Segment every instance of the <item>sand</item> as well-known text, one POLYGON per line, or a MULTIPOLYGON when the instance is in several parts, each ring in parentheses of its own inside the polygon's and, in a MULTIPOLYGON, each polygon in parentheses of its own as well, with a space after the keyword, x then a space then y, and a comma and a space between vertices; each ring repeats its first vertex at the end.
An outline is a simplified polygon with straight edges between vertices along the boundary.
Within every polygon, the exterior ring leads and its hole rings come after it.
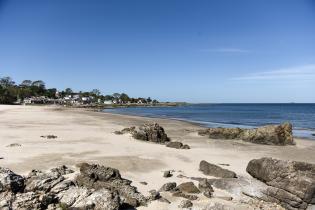
MULTIPOLYGON (((297 144, 293 146, 271 146, 246 143, 241 141, 213 140, 197 135, 197 130, 203 127, 186 122, 164 119, 156 119, 96 112, 78 109, 68 109, 55 106, 10 106, 0 105, 0 159, 0 166, 9 168, 17 173, 26 174, 32 169, 45 170, 63 164, 74 167, 78 163, 82 162, 97 163, 119 169, 123 177, 132 180, 134 185, 144 194, 153 189, 159 189, 164 183, 172 181, 179 183, 192 180, 176 176, 180 174, 189 177, 206 177, 198 169, 199 163, 202 159, 215 164, 230 164, 222 167, 232 170, 241 176, 249 176, 246 172, 247 163, 252 159, 263 157, 272 157, 282 159, 303 161, 315 163, 315 141, 299 139, 295 139, 297 144), (168 135, 175 141, 180 141, 191 146, 191 150, 178 150, 161 145, 134 140, 129 134, 117 135, 113 133, 126 127, 140 125, 144 123, 154 121, 164 127, 168 135), (164 178, 162 173, 166 170, 174 170, 174 177, 164 178), (57 135, 57 139, 50 139, 42 138, 43 135, 57 135), (7 147, 15 142, 22 146, 7 147), (149 185, 141 185, 144 180, 149 185)), ((142 207, 138 209, 175 209, 182 198, 175 198, 165 193, 165 196, 173 203, 170 205, 156 201, 151 203, 148 207, 142 207)), ((194 202, 195 209, 208 203, 209 199, 200 199, 194 202)))

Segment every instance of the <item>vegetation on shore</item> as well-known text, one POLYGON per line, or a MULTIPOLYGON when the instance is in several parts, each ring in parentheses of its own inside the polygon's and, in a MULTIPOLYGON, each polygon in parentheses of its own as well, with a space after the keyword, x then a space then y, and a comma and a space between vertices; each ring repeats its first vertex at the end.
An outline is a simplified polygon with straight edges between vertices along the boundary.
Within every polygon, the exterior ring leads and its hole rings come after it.
POLYGON ((126 93, 115 93, 111 95, 102 95, 99 89, 93 89, 92 91, 86 92, 83 91, 75 92, 70 88, 67 88, 64 90, 59 91, 55 88, 46 88, 45 82, 41 80, 32 81, 30 80, 25 80, 18 84, 9 77, 2 77, 0 80, 0 104, 7 104, 22 103, 24 99, 32 98, 36 98, 40 102, 46 101, 51 102, 62 102, 62 104, 75 104, 73 103, 82 104, 103 104, 107 102, 117 106, 121 105, 144 104, 158 104, 158 101, 149 97, 147 98, 140 97, 136 98, 129 97, 126 93))

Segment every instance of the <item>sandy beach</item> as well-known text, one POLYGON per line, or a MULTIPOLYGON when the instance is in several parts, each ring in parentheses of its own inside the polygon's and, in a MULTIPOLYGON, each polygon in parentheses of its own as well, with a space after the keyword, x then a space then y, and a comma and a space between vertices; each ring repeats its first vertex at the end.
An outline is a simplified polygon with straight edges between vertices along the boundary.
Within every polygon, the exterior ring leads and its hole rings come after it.
MULTIPOLYGON (((185 178, 177 178, 179 174, 189 177, 206 177, 198 169, 199 163, 202 159, 215 164, 229 164, 229 166, 221 166, 237 173, 238 175, 247 177, 246 166, 251 159, 265 157, 271 157, 286 160, 294 160, 315 163, 315 141, 300 139, 295 139, 297 145, 291 146, 273 146, 261 145, 231 140, 213 140, 197 135, 197 130, 203 127, 186 122, 164 119, 156 119, 105 113, 76 109, 69 109, 52 106, 10 106, 0 105, 0 137, 1 141, 0 150, 0 166, 9 168, 17 173, 25 174, 34 169, 46 170, 50 168, 64 164, 74 168, 77 163, 85 162, 101 164, 119 169, 123 177, 132 180, 134 185, 144 194, 148 194, 149 190, 158 189, 167 182, 174 181, 178 183, 189 181, 185 178), (190 145, 191 150, 178 150, 161 145, 134 140, 129 134, 117 135, 113 132, 127 127, 136 126, 149 122, 156 122, 165 128, 167 134, 173 141, 180 141, 190 145), (164 178, 162 173, 167 170, 174 170, 174 177, 164 178), (57 139, 50 139, 42 138, 43 135, 56 135, 57 139), (17 147, 10 147, 6 146, 15 143, 22 144, 17 147), (147 185, 139 184, 146 181, 147 185)), ((177 198, 164 194, 173 203, 169 204, 154 201, 146 207, 141 207, 137 209, 176 209, 181 198, 177 198)), ((205 198, 193 202, 196 209, 210 200, 205 198)))

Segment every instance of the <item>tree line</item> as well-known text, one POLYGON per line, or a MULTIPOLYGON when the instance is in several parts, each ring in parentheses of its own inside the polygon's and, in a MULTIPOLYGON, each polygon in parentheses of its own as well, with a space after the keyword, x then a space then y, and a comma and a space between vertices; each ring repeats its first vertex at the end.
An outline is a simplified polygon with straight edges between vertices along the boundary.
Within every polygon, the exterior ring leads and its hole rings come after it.
POLYGON ((81 97, 93 97, 94 102, 101 101, 114 101, 114 100, 118 103, 126 103, 128 102, 133 103, 137 103, 140 99, 142 103, 158 103, 158 100, 152 100, 150 97, 146 98, 134 98, 130 97, 125 93, 115 93, 111 95, 102 95, 99 89, 95 89, 87 92, 81 91, 76 93, 70 88, 66 88, 65 90, 59 91, 55 88, 46 88, 45 82, 41 80, 31 81, 33 80, 23 80, 19 85, 9 77, 2 77, 0 80, 0 104, 12 104, 18 101, 18 100, 22 100, 26 98, 43 96, 52 99, 63 98, 67 96, 72 95, 70 96, 77 94, 81 97))

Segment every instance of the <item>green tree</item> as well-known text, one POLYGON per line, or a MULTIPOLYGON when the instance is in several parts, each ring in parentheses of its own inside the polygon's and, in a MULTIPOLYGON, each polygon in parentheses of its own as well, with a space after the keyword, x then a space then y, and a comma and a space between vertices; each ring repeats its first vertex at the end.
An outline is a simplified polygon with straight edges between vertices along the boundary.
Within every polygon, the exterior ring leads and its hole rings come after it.
POLYGON ((32 85, 32 81, 30 80, 23 80, 20 85, 20 87, 30 87, 32 85))
POLYGON ((11 77, 4 77, 0 78, 0 86, 2 86, 4 88, 8 88, 8 87, 16 85, 15 84, 15 83, 12 79, 11 77))
POLYGON ((66 88, 64 92, 65 92, 66 95, 71 95, 73 92, 71 88, 66 88))
POLYGON ((91 95, 92 94, 96 96, 100 96, 101 94, 100 90, 96 89, 94 89, 91 91, 91 95))
POLYGON ((122 93, 119 98, 120 98, 122 102, 126 102, 130 100, 129 96, 127 94, 123 93, 122 93))

